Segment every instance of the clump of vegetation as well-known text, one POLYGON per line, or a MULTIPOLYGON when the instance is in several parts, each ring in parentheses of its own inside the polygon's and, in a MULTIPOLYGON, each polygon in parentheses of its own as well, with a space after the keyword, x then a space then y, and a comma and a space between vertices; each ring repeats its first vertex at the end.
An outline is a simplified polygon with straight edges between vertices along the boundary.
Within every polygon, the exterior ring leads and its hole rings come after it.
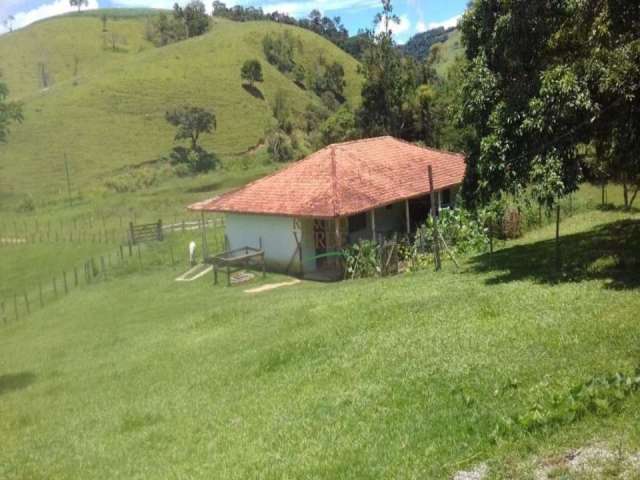
POLYGON ((0 143, 5 143, 7 142, 11 124, 16 123, 20 123, 23 121, 22 104, 18 102, 7 101, 9 90, 5 83, 0 81, 0 143))
POLYGON ((171 16, 167 16, 163 11, 155 20, 147 25, 146 38, 157 46, 162 46, 206 33, 210 27, 209 18, 206 12, 204 4, 198 0, 192 0, 184 8, 175 3, 171 16))
POLYGON ((342 65, 336 61, 329 63, 322 54, 320 55, 316 62, 314 69, 307 74, 307 86, 321 98, 326 95, 329 95, 329 101, 325 100, 325 104, 329 103, 328 107, 344 102, 343 94, 346 83, 344 79, 344 69, 342 65))
POLYGON ((625 399, 640 391, 640 367, 632 376, 623 373, 595 376, 584 382, 577 384, 564 394, 557 394, 546 391, 541 392, 541 396, 523 413, 519 413, 500 420, 490 436, 494 441, 509 434, 528 433, 555 428, 575 423, 587 415, 607 416, 620 410, 625 399))
POLYGON ((346 276, 351 279, 371 277, 380 275, 382 271, 380 257, 380 247, 378 243, 368 240, 364 240, 344 249, 343 254, 345 262, 346 272, 346 276))
POLYGON ((240 74, 242 80, 248 82, 249 86, 253 87, 255 82, 262 82, 263 78, 262 67, 259 61, 255 59, 251 59, 244 62, 241 68, 241 76, 240 74))
POLYGON ((36 207, 34 199, 32 195, 28 194, 27 196, 22 199, 16 208, 17 213, 31 213, 35 211, 36 207))
POLYGON ((198 144, 200 137, 203 133, 212 133, 216 128, 217 124, 215 114, 211 111, 199 107, 187 106, 165 113, 166 121, 177 128, 174 140, 178 141, 187 139, 190 143, 189 149, 182 146, 175 147, 170 155, 170 160, 173 165, 182 164, 188 166, 192 173, 197 173, 204 172, 215 169, 218 165, 219 161, 213 153, 207 151, 198 144))
POLYGON ((157 169, 151 168, 136 168, 113 176, 105 180, 104 184, 107 189, 117 193, 124 193, 140 191, 158 184, 160 179, 157 169))
POLYGON ((292 71, 295 65, 294 56, 295 51, 302 48, 301 42, 293 37, 288 31, 279 35, 275 34, 266 34, 262 42, 263 50, 268 62, 276 67, 281 73, 288 73, 292 71))

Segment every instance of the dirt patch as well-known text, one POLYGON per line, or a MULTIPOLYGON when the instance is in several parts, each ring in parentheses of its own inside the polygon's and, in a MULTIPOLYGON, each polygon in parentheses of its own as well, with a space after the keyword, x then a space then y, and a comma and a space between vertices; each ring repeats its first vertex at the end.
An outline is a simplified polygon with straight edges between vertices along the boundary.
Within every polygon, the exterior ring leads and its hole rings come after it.
POLYGON ((618 478, 616 479, 636 480, 640 479, 640 453, 632 453, 621 450, 616 450, 600 445, 594 445, 570 451, 563 456, 547 459, 540 463, 534 473, 534 480, 546 480, 562 478, 582 480, 618 478))

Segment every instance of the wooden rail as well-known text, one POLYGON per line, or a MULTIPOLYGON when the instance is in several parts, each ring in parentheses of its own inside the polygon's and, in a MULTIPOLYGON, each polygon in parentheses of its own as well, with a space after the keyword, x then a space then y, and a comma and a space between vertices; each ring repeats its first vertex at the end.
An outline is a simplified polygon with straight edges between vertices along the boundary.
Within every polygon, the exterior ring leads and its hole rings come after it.
POLYGON ((157 220, 159 222, 147 224, 135 225, 131 221, 129 227, 129 239, 132 244, 148 241, 163 241, 163 233, 162 220, 157 220))

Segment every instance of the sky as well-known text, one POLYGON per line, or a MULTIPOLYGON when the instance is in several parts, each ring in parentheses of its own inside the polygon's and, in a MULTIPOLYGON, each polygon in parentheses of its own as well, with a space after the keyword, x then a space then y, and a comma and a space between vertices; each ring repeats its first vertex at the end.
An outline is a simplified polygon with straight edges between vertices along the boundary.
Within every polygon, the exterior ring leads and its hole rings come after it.
MULTIPOLYGON (((352 35, 360 29, 373 27, 372 20, 380 8, 380 0, 240 0, 234 1, 226 0, 227 6, 238 4, 246 6, 260 6, 267 12, 278 10, 299 18, 307 15, 312 9, 318 9, 325 15, 332 17, 339 16, 352 35)), ((396 40, 401 43, 405 42, 414 34, 439 26, 454 26, 464 10, 468 0, 393 0, 394 11, 400 18, 400 24, 393 28, 396 40)), ((7 27, 1 23, 10 15, 14 16, 13 28, 18 29, 40 19, 76 10, 69 5, 69 0, 0 0, 0 33, 7 32, 7 27)), ((89 0, 89 8, 129 7, 171 8, 176 0, 89 0)), ((210 9, 212 0, 204 0, 205 5, 210 9)), ((188 0, 178 0, 181 5, 188 0)))

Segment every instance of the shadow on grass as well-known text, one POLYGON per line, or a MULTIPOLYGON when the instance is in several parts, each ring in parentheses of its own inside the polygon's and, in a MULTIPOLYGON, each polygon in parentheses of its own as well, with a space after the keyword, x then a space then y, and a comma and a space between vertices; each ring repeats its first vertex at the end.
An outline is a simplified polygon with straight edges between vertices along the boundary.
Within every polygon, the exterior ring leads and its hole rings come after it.
POLYGON ((628 289, 640 287, 640 220, 622 220, 599 226, 589 231, 563 236, 560 242, 562 265, 560 274, 556 273, 555 254, 555 240, 551 239, 524 245, 515 246, 498 251, 491 255, 485 254, 472 259, 472 271, 488 273, 495 272, 495 276, 487 280, 488 285, 528 279, 543 283, 577 282, 596 279, 605 280, 607 288, 628 289))
POLYGON ((20 390, 29 386, 34 382, 36 377, 34 373, 28 372, 20 372, 22 373, 0 375, 0 395, 13 391, 20 390))
POLYGON ((264 97, 262 93, 259 89, 254 86, 246 84, 241 85, 244 89, 246 91, 253 96, 261 100, 264 100, 264 97))

